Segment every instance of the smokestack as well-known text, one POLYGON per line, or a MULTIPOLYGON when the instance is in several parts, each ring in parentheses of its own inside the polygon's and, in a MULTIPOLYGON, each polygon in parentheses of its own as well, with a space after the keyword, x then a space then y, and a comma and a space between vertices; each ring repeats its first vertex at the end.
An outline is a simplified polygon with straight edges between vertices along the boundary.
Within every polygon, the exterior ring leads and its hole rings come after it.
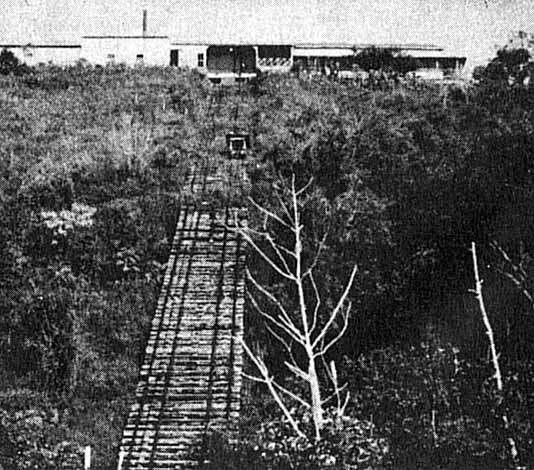
POLYGON ((145 36, 147 35, 147 11, 145 8, 143 11, 143 18, 142 31, 142 35, 145 36))

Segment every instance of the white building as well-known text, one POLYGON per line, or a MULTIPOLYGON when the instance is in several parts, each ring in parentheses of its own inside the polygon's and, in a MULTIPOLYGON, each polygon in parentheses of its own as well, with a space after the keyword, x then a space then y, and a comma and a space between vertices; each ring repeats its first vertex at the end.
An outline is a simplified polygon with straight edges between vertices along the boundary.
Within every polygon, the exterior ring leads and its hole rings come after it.
POLYGON ((105 36, 83 36, 81 46, 81 57, 91 63, 103 65, 110 64, 124 64, 132 66, 136 65, 159 66, 168 66, 170 63, 170 56, 171 48, 168 36, 150 36, 146 35, 134 36, 105 36))
POLYGON ((210 78, 218 78, 237 75, 244 79, 249 75, 254 76, 257 69, 264 73, 278 73, 289 72, 294 65, 299 69, 320 72, 335 65, 341 70, 351 70, 355 57, 360 51, 372 46, 383 49, 389 49, 395 54, 410 56, 418 60, 419 64, 418 74, 423 78, 441 79, 444 75, 459 77, 467 59, 457 54, 446 53, 440 46, 419 44, 383 44, 379 45, 363 44, 283 44, 251 43, 219 44, 196 42, 172 42, 168 36, 149 35, 145 34, 124 36, 114 35, 84 36, 79 44, 5 44, 0 46, 13 52, 21 61, 31 66, 41 64, 71 65, 84 58, 88 63, 101 65, 114 64, 157 66, 173 66, 196 70, 210 78))
POLYGON ((81 45, 39 44, 0 44, 0 50, 5 49, 11 51, 21 62, 31 66, 53 63, 53 64, 63 66, 75 64, 81 57, 81 45))
POLYGON ((173 42, 171 45, 175 60, 170 63, 172 65, 190 69, 195 69, 204 74, 208 74, 208 50, 212 45, 214 48, 227 46, 229 51, 247 47, 253 48, 256 58, 256 62, 257 68, 263 72, 276 73, 288 72, 292 66, 293 60, 293 47, 290 45, 266 44, 252 44, 242 43, 234 44, 212 43, 201 43, 173 42))
POLYGON ((182 68, 195 69, 204 74, 207 74, 207 50, 210 44, 206 43, 177 43, 175 42, 170 45, 171 51, 171 58, 170 65, 177 66, 182 68))
POLYGON ((414 58, 419 62, 420 66, 417 73, 423 78, 427 76, 436 79, 442 78, 443 75, 453 75, 457 77, 461 75, 466 62, 466 57, 459 55, 461 54, 446 52, 442 49, 438 50, 420 50, 408 51, 405 55, 409 55, 414 58))

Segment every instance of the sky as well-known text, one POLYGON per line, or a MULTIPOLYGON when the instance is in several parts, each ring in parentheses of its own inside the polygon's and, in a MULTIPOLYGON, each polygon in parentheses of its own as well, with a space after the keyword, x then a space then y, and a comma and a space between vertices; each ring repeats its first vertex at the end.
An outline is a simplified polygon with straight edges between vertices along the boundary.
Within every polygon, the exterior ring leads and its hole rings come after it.
POLYGON ((142 9, 148 9, 149 34, 169 35, 175 41, 228 42, 287 42, 410 43, 430 43, 442 46, 448 52, 467 56, 471 66, 484 63, 495 54, 496 48, 505 44, 513 31, 534 31, 534 0, 273 0, 0 0, 4 21, 0 22, 0 43, 78 43, 82 35, 105 34, 141 34, 142 9))

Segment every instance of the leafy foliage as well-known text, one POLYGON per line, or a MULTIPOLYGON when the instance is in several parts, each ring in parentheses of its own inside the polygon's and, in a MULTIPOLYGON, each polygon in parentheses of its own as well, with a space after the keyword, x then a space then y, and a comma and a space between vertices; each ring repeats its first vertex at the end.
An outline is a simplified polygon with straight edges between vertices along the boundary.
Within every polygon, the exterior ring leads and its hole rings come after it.
POLYGON ((497 53, 496 57, 486 66, 478 70, 475 77, 479 83, 476 96, 479 102, 492 112, 500 115, 504 114, 518 118, 517 110, 521 109, 525 110, 530 108, 532 104, 534 86, 533 77, 534 67, 530 52, 526 49, 518 49, 502 48, 497 53))
POLYGON ((3 48, 0 52, 0 75, 4 75, 15 74, 19 73, 22 69, 20 62, 13 52, 3 48))
MULTIPOLYGON (((211 436, 205 446, 200 458, 207 460, 201 467, 207 469, 246 468, 253 468, 275 470, 296 469, 300 470, 341 469, 349 468, 356 469, 378 468, 387 453, 388 447, 385 439, 373 436, 373 427, 371 423, 347 416, 340 421, 336 416, 335 410, 329 410, 326 419, 325 433, 319 442, 311 441, 306 438, 295 436, 291 426, 283 420, 275 420, 264 422, 258 430, 242 437, 240 445, 232 447, 226 444, 222 436, 211 436)), ((309 427, 308 434, 313 436, 313 427, 310 412, 300 409, 295 415, 302 427, 309 427)))
MULTIPOLYGON (((362 416, 372 416, 378 431, 389 437, 391 465, 395 468, 505 468, 507 454, 499 418, 498 401, 491 384, 491 367, 483 361, 466 361, 457 348, 449 344, 442 344, 437 337, 431 337, 428 341, 404 351, 390 348, 361 356, 357 362, 351 362, 346 372, 354 393, 354 402, 362 416)), ((509 395, 506 401, 508 410, 513 416, 513 432, 518 440, 523 462, 530 462, 532 458, 530 447, 532 432, 530 428, 531 412, 526 409, 531 395, 520 382, 519 377, 531 377, 530 364, 523 363, 515 366, 507 374, 506 385, 509 395)))
POLYGON ((154 152, 165 151, 166 141, 154 142, 164 125, 169 75, 164 71, 113 69, 105 70, 80 65, 69 69, 50 67, 38 69, 31 76, 11 77, 0 98, 5 112, 0 127, 4 143, 0 151, 1 245, 0 277, 2 285, 0 296, 0 372, 2 390, 21 401, 17 410, 8 412, 10 400, 1 401, 3 433, 16 457, 6 461, 7 468, 60 468, 69 452, 79 461, 81 446, 91 443, 95 446, 95 468, 115 468, 116 448, 127 409, 125 400, 135 383, 138 363, 148 329, 178 212, 178 196, 185 173, 179 160, 172 169, 151 166, 154 152), (18 391, 30 389, 47 403, 42 407, 18 391), (40 411, 55 408, 58 414, 50 419, 40 411))
POLYGON ((59 423, 57 410, 50 401, 41 398, 37 393, 26 390, 19 390, 11 393, 1 393, 0 398, 0 468, 8 470, 53 469, 62 467, 69 464, 80 465, 81 461, 80 456, 81 450, 75 442, 63 439, 65 428, 59 423))

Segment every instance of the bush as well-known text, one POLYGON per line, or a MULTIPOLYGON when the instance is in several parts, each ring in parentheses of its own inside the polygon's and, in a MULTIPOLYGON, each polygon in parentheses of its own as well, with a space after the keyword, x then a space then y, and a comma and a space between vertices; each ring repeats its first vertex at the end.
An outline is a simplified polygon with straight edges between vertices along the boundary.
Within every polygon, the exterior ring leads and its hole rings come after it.
MULTIPOLYGON (((200 455, 201 459, 209 461, 203 465, 205 469, 253 468, 269 470, 295 470, 345 469, 349 468, 354 470, 378 468, 388 451, 387 440, 374 435, 374 427, 372 423, 349 416, 339 419, 331 408, 327 413, 322 439, 318 442, 296 436, 288 423, 278 419, 263 422, 259 428, 244 436, 238 446, 227 445, 221 436, 211 436, 204 447, 205 451, 204 455, 200 455)), ((303 428, 308 428, 308 434, 313 435, 311 413, 307 410, 297 410, 297 416, 303 428)))
POLYGON ((0 468, 7 470, 53 470, 59 468, 65 468, 65 464, 69 463, 79 466, 81 462, 82 448, 71 441, 63 439, 65 430, 59 422, 58 410, 44 395, 20 389, 0 394, 0 468))
MULTIPOLYGON (((372 417, 378 431, 388 438, 390 445, 389 464, 396 469, 423 469, 508 468, 505 436, 500 418, 502 411, 494 393, 494 386, 491 367, 485 362, 469 362, 461 357, 457 348, 433 338, 418 346, 403 350, 391 348, 373 352, 361 357, 354 363, 349 360, 345 371, 359 415, 372 417)), ((512 422, 512 431, 523 463, 532 463, 532 413, 528 408, 533 402, 533 389, 518 377, 531 377, 531 368, 525 365, 520 372, 517 367, 507 375, 506 382, 508 392, 505 402, 508 415, 512 422)))
POLYGON ((7 75, 18 72, 21 67, 20 61, 18 59, 14 54, 14 53, 4 48, 0 53, 0 75, 7 75))

